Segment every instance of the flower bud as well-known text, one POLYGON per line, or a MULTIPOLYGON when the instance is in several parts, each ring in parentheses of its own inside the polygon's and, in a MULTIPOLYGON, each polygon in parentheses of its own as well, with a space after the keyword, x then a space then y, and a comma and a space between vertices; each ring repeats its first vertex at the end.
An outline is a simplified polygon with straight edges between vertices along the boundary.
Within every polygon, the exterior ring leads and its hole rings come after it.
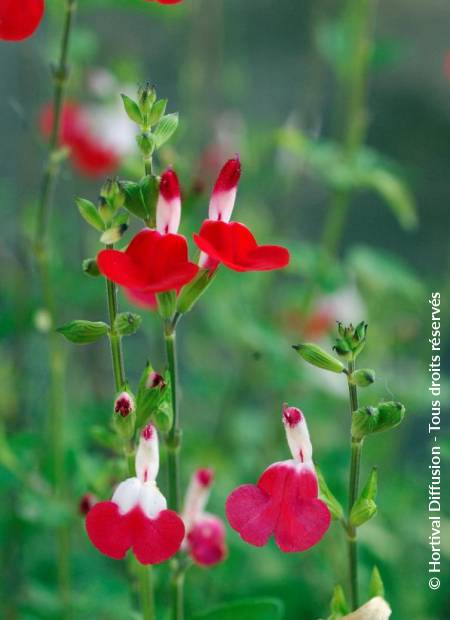
POLYGON ((192 476, 186 493, 183 512, 183 520, 186 526, 186 530, 189 531, 191 527, 202 513, 203 513, 209 498, 210 492, 214 477, 214 471, 210 468, 200 468, 192 476))
POLYGON ((134 433, 136 418, 136 408, 134 398, 129 392, 123 390, 117 397, 114 404, 114 411, 113 418, 114 426, 118 434, 124 439, 131 439, 134 433))
POLYGON ((115 329, 121 336, 125 336, 134 334, 139 328, 143 319, 138 315, 134 313, 128 312, 117 314, 114 324, 115 329))
POLYGON ((368 480, 359 497, 353 506, 350 513, 350 524, 355 527, 358 527, 368 521, 376 514, 377 510, 376 500, 378 485, 378 478, 377 469, 373 468, 369 476, 368 480))
POLYGON ((109 330, 109 326, 103 322, 95 322, 83 320, 74 320, 56 329, 56 331, 64 336, 69 341, 76 344, 87 344, 95 342, 107 334, 109 330))
POLYGON ((384 598, 385 594, 385 590, 381 575, 378 568, 374 566, 371 577, 369 588, 369 593, 370 597, 380 597, 384 598))
POLYGON ((303 343, 305 344, 293 345, 293 347, 303 359, 312 365, 336 373, 342 373, 345 369, 344 365, 340 361, 329 354, 316 344, 310 343, 303 343))
POLYGON ((220 172, 213 190, 209 206, 209 219, 214 220, 229 222, 233 210, 236 197, 237 189, 241 173, 241 165, 239 155, 225 163, 220 172))
POLYGON ((388 430, 397 426, 402 422, 405 414, 405 408, 401 403, 395 402, 384 402, 375 407, 371 407, 361 408, 352 413, 352 436, 357 440, 361 440, 367 435, 388 430))
POLYGON ((108 178, 102 187, 100 192, 100 196, 106 200, 109 205, 114 209, 112 210, 117 210, 124 206, 126 197, 124 189, 121 183, 116 179, 112 179, 108 178))
POLYGON ((334 589, 332 597, 330 604, 330 610, 332 614, 331 618, 340 618, 344 614, 348 612, 348 606, 343 588, 338 584, 334 589))
POLYGON ((152 155, 155 149, 155 140, 151 134, 147 132, 139 133, 136 138, 137 144, 141 152, 144 156, 148 157, 152 155))
POLYGON ((375 371, 371 369, 358 369, 349 376, 349 382, 359 387, 365 387, 369 386, 375 382, 375 371))
POLYGON ((155 481, 158 474, 159 468, 159 444, 157 431, 153 424, 149 424, 144 427, 141 433, 135 461, 136 471, 136 475, 141 482, 155 481))
POLYGON ((123 224, 109 228, 102 234, 100 238, 100 242, 106 245, 111 245, 118 242, 121 239, 128 228, 128 224, 123 224))
POLYGON ((359 355, 365 346, 367 329, 367 325, 363 320, 354 328, 352 324, 348 326, 343 326, 340 322, 338 325, 338 332, 339 336, 333 349, 342 357, 353 360, 359 355))
POLYGON ((173 421, 173 410, 168 402, 162 402, 153 414, 152 418, 159 431, 163 433, 169 432, 172 427, 173 421))
POLYGON ((284 403, 282 413, 283 423, 285 428, 288 444, 294 459, 303 463, 312 463, 312 447, 306 422, 303 414, 297 407, 290 407, 284 403))
POLYGON ((97 206, 98 212, 104 224, 110 224, 111 221, 115 213, 115 210, 109 202, 102 196, 98 197, 97 206))
POLYGON ((78 508, 80 515, 85 516, 98 501, 95 495, 91 493, 85 493, 81 498, 78 505, 78 508))
POLYGON ((166 395, 168 394, 167 383, 164 377, 158 373, 154 371, 151 365, 148 363, 141 376, 137 396, 137 422, 138 426, 145 424, 151 417, 155 417, 155 421, 159 429, 164 433, 164 422, 163 418, 167 417, 163 411, 157 420, 155 416, 166 395))
POLYGON ((83 259, 82 266, 83 272, 87 275, 91 276, 92 277, 96 277, 100 276, 100 271, 99 271, 97 262, 95 258, 88 258, 84 260, 83 259))
POLYGON ((145 115, 149 114, 156 100, 157 95, 154 86, 151 86, 148 82, 144 85, 138 88, 138 103, 142 114, 145 115))

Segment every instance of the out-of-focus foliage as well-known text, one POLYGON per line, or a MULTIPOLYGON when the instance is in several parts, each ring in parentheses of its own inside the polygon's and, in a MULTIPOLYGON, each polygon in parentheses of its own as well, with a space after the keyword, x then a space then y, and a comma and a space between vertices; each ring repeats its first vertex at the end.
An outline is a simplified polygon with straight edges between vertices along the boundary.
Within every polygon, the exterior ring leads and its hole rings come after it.
MULTIPOLYGON (((361 592, 368 592, 373 565, 379 566, 394 617, 422 620, 444 620, 446 588, 431 593, 425 581, 429 557, 426 500, 429 480, 427 434, 429 414, 429 294, 440 289, 444 300, 449 296, 447 172, 450 164, 448 93, 450 84, 443 71, 450 15, 449 6, 398 0, 379 6, 368 80, 366 140, 352 161, 341 155, 339 111, 343 94, 335 80, 345 80, 352 32, 340 27, 337 3, 312 0, 187 0, 175 10, 139 0, 94 0, 80 3, 72 51, 70 97, 96 109, 97 130, 128 145, 127 123, 117 92, 133 95, 136 83, 149 79, 170 102, 168 111, 180 110, 180 125, 173 142, 161 149, 157 169, 172 163, 180 173, 184 196, 182 230, 189 238, 206 216, 209 191, 221 162, 239 150, 244 167, 234 218, 250 225, 261 242, 284 243, 292 252, 291 266, 282 273, 238 274, 223 269, 193 311, 179 325, 184 486, 196 466, 214 466, 217 475, 209 509, 223 517, 225 497, 237 484, 255 481, 267 464, 288 457, 280 420, 282 402, 298 405, 307 416, 316 459, 333 494, 345 506, 349 455, 349 421, 345 378, 305 366, 291 348, 309 329, 310 339, 331 350, 334 320, 369 322, 368 342, 358 364, 376 369, 377 382, 361 391, 361 406, 384 401, 404 401, 408 415, 397 431, 367 438, 363 459, 363 480, 378 465, 378 514, 361 529, 361 592), (319 246, 334 194, 344 189, 352 194, 337 258, 329 258, 319 246)), ((0 490, 1 618, 60 618, 55 566, 55 526, 70 523, 73 603, 77 620, 134 618, 125 565, 102 557, 89 545, 77 507, 87 490, 103 499, 124 473, 124 465, 111 458, 116 448, 109 429, 114 390, 106 339, 82 348, 64 343, 66 417, 64 439, 68 503, 51 497, 47 416, 48 388, 45 324, 30 246, 44 147, 37 130, 38 111, 52 96, 48 67, 58 45, 59 2, 52 0, 38 35, 19 47, 1 44, 0 64, 5 88, 0 104, 1 151, 0 206, 2 212, 0 330, 0 490)), ((235 532, 228 530, 229 558, 214 570, 190 569, 186 589, 189 618, 230 600, 271 598, 283 601, 287 620, 326 618, 331 593, 338 582, 345 586, 346 550, 339 524, 335 523, 322 543, 304 554, 282 555, 273 543, 262 549, 245 546, 235 532)), ((51 225, 52 244, 51 269, 57 293, 59 326, 77 318, 106 321, 103 279, 86 277, 81 262, 98 251, 98 235, 80 219, 74 197, 85 196, 96 201, 101 183, 79 178, 67 164, 59 179, 51 225)), ((143 311, 141 330, 124 341, 128 379, 136 386, 148 358, 159 373, 165 369, 159 318, 143 311)), ((118 174, 139 177, 143 175, 132 137, 118 174)), ((155 570, 158 610, 162 618, 167 604, 167 568, 155 570)), ((442 556, 443 574, 449 570, 449 516, 443 519, 442 556)), ((443 314, 443 359, 448 357, 448 312, 443 314)), ((443 375, 443 403, 449 396, 448 366, 443 375)), ((120 311, 133 311, 132 305, 121 295, 120 311)), ((138 224, 134 219, 122 242, 127 243, 138 224)), ((442 458, 448 464, 450 445, 443 440, 442 458)))

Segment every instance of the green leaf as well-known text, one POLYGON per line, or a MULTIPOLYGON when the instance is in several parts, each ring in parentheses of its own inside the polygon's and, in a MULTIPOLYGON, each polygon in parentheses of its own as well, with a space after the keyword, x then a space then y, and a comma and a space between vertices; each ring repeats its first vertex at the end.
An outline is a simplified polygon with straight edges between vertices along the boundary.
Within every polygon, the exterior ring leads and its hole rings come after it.
POLYGON ((378 568, 374 566, 371 577, 369 588, 369 599, 379 596, 379 597, 384 598, 385 596, 385 590, 381 575, 378 568))
POLYGON ((178 113, 173 113, 162 117, 162 118, 157 125, 153 133, 154 139, 155 137, 156 148, 160 148, 163 144, 169 140, 178 127, 179 119, 178 113))
POLYGON ((149 123, 151 126, 157 123, 161 118, 164 114, 168 101, 167 99, 161 99, 156 102, 153 106, 150 113, 149 118, 149 123))
POLYGON ((88 344, 96 341, 108 333, 109 327, 105 322, 94 322, 83 320, 74 320, 56 329, 56 331, 64 336, 68 341, 78 344, 88 344))
POLYGON ((333 617, 341 617, 346 614, 347 614, 349 610, 344 591, 341 585, 337 585, 334 589, 332 597, 330 604, 330 610, 333 617))
POLYGON ((140 110, 138 104, 125 94, 121 94, 121 98, 122 98, 125 110, 129 118, 133 121, 139 125, 141 125, 143 121, 142 115, 140 110))
POLYGON ((418 221, 417 211, 412 194, 403 182, 388 170, 380 168, 372 171, 366 176, 365 185, 372 188, 377 191, 389 206, 403 228, 410 230, 416 228, 418 221))
POLYGON ((94 204, 90 201, 82 198, 76 198, 76 204, 81 215, 87 223, 96 229, 100 231, 104 231, 105 227, 104 223, 94 204))
POLYGON ((226 603, 211 609, 201 614, 194 616, 193 620, 281 620, 284 615, 284 610, 282 602, 276 599, 249 599, 247 600, 235 601, 230 603, 226 603))
POLYGON ((124 181, 122 184, 126 195, 124 207, 131 213, 140 219, 144 220, 149 216, 144 201, 140 184, 134 182, 124 181))
POLYGON ((125 225, 128 229, 129 221, 129 213, 125 211, 121 211, 114 216, 111 223, 111 226, 115 227, 113 226, 121 227, 125 225))

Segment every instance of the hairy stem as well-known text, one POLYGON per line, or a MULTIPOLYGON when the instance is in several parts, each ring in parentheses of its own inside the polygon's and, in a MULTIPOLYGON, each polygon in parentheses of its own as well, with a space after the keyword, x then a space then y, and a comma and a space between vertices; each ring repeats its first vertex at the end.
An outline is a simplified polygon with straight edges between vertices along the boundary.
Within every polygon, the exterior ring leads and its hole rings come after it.
MULTIPOLYGON (((350 519, 348 519, 348 525, 347 529, 348 537, 349 584, 351 606, 354 611, 358 606, 358 568, 357 545, 357 528, 350 523, 350 519)), ((351 458, 349 484, 348 503, 348 512, 349 518, 352 509, 357 499, 358 495, 360 471, 362 448, 362 440, 355 440, 352 436, 351 447, 351 458)), ((359 408, 358 400, 357 387, 348 381, 351 414, 359 408)), ((355 365, 354 361, 348 361, 348 370, 349 376, 355 371, 355 365)))
MULTIPOLYGON (((53 96, 53 117, 47 158, 42 178, 37 208, 37 217, 34 248, 41 286, 43 304, 49 320, 50 328, 48 340, 48 360, 50 375, 50 398, 48 410, 48 422, 50 437, 50 450, 52 465, 52 483, 55 496, 64 501, 65 487, 63 426, 64 416, 64 359, 58 335, 54 331, 56 312, 55 298, 49 264, 49 252, 48 229, 55 185, 60 166, 60 158, 58 154, 61 119, 68 74, 67 62, 76 0, 66 0, 63 29, 58 63, 53 72, 54 89, 53 96)), ((70 563, 70 528, 67 523, 58 527, 56 531, 58 584, 63 617, 67 619, 71 617, 70 602, 71 578, 70 563)))

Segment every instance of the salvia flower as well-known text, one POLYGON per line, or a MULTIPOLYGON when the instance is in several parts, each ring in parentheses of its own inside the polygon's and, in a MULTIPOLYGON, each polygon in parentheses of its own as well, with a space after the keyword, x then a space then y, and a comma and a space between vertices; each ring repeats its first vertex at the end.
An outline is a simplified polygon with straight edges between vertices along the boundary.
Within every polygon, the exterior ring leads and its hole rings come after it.
POLYGON ((163 234, 172 233, 177 233, 179 228, 181 215, 181 199, 179 182, 176 174, 172 169, 168 169, 162 174, 159 189, 159 195, 156 210, 156 229, 163 234))
POLYGON ((172 5, 177 4, 182 2, 184 0, 145 0, 149 2, 153 2, 155 1, 161 4, 166 5, 172 5))
POLYGON ((111 500, 97 503, 89 512, 86 518, 86 530, 93 545, 102 553, 114 559, 122 559, 130 548, 139 562, 143 564, 156 564, 166 561, 178 551, 184 538, 185 530, 183 522, 176 512, 167 509, 167 503, 156 483, 159 466, 159 452, 157 430, 150 424, 142 431, 136 455, 136 477, 129 478, 119 484, 111 500))
POLYGON ((235 271, 260 271, 277 269, 285 267, 289 262, 289 253, 285 248, 273 245, 259 245, 251 232, 245 225, 238 222, 229 222, 234 206, 241 169, 239 157, 237 156, 224 164, 214 187, 209 207, 209 219, 205 220, 198 234, 193 235, 195 242, 202 252, 200 259, 200 266, 212 270, 220 263, 235 271))
POLYGON ((198 266, 188 260, 188 246, 185 238, 181 235, 171 233, 163 234, 156 230, 144 229, 133 238, 126 251, 107 249, 100 252, 97 259, 100 272, 109 279, 126 288, 139 293, 156 293, 178 289, 194 278, 198 270, 198 266))
MULTIPOLYGON (((63 106, 60 136, 60 143, 69 149, 69 156, 75 170, 82 175, 89 177, 95 177, 107 175, 116 170, 120 163, 120 156, 117 150, 107 143, 104 138, 94 132, 88 109, 74 102, 68 102, 63 106)), ((41 133, 45 138, 49 138, 52 130, 53 118, 53 105, 47 105, 41 110, 40 121, 41 133)))
POLYGON ((183 545, 194 562, 201 566, 210 566, 223 561, 227 554, 227 548, 225 542, 225 526, 220 518, 205 511, 213 479, 213 470, 204 468, 196 471, 192 477, 186 494, 183 515, 186 531, 186 536, 183 545))
POLYGON ((39 26, 44 14, 45 6, 44 0, 1 0, 0 5, 0 39, 10 41, 20 41, 32 36, 39 26))
POLYGON ((329 528, 331 518, 329 510, 325 503, 318 498, 318 482, 312 458, 312 447, 304 415, 298 408, 283 406, 283 422, 289 447, 294 458, 273 464, 266 469, 256 485, 247 484, 235 489, 227 499, 226 508, 227 516, 231 526, 238 532, 243 540, 255 546, 264 546, 273 534, 278 547, 285 552, 296 552, 305 551, 319 542, 329 528))

